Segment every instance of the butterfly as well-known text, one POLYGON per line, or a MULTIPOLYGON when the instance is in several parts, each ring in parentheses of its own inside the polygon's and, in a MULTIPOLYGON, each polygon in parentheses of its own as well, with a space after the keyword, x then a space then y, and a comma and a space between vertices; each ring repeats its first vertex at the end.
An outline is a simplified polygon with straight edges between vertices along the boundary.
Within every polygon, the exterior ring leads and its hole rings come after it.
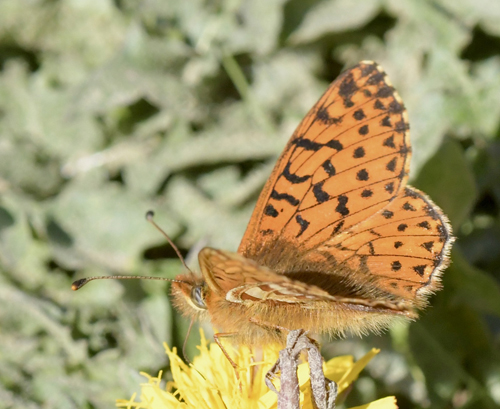
POLYGON ((374 62, 364 61, 342 73, 330 86, 298 126, 282 153, 261 193, 237 253, 206 247, 199 252, 201 275, 179 274, 171 285, 174 305, 187 317, 210 321, 219 332, 216 336, 230 336, 234 342, 249 344, 284 343, 289 330, 299 329, 336 336, 382 331, 396 319, 417 319, 417 311, 425 307, 430 294, 440 289, 440 275, 448 264, 453 237, 447 216, 422 192, 407 185, 411 152, 408 116, 402 101, 381 67, 374 62))
MULTIPOLYGON (((233 342, 249 344, 284 343, 289 332, 298 329, 337 336, 381 331, 398 319, 417 319, 417 311, 426 307, 429 295, 440 289, 440 275, 449 263, 449 253, 454 240, 448 219, 437 205, 421 191, 407 185, 411 153, 408 118, 404 105, 382 68, 374 62, 364 61, 342 73, 330 86, 301 122, 286 146, 260 195, 237 253, 206 247, 199 252, 200 276, 191 272, 178 275, 172 282, 172 297, 174 305, 191 320, 209 320, 219 332, 214 337, 230 361, 234 363, 220 343, 219 337, 231 337, 233 342)), ((137 278, 164 279, 159 277, 106 276, 81 279, 74 282, 72 287, 75 291, 93 279, 112 278, 137 278)), ((181 259, 178 249, 165 234, 181 259)))

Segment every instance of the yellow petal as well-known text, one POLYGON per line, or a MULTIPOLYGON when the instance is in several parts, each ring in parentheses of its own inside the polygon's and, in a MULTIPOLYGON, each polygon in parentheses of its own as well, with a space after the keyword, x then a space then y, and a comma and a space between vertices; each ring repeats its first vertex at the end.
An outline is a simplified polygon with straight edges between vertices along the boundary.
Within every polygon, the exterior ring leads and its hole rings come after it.
MULTIPOLYGON (((256 356, 250 348, 242 346, 237 349, 227 345, 225 348, 239 368, 240 382, 237 381, 233 367, 216 344, 209 344, 201 331, 202 342, 199 347, 200 354, 193 360, 193 365, 186 365, 178 355, 175 348, 171 349, 165 344, 166 353, 169 357, 173 381, 167 383, 166 388, 161 387, 161 371, 157 378, 146 375, 148 382, 142 385, 140 402, 135 402, 135 395, 129 400, 118 400, 116 406, 131 409, 211 409, 224 408, 245 409, 249 408, 277 409, 277 395, 268 389, 265 383, 265 375, 278 359, 279 347, 270 346, 256 356)), ((348 387, 358 376, 360 372, 378 351, 374 349, 357 362, 350 356, 333 358, 324 364, 325 375, 339 384, 339 393, 348 387)), ((313 408, 310 387, 309 367, 307 363, 303 363, 298 366, 299 385, 301 392, 301 406, 305 409, 313 408)), ((394 398, 386 398, 358 408, 383 409, 392 409, 397 407, 394 398)), ((279 379, 275 379, 274 383, 279 391, 279 379)))
POLYGON ((337 382, 339 395, 341 393, 358 378, 359 374, 371 360, 375 356, 381 351, 374 348, 355 363, 352 356, 343 356, 330 359, 324 366, 325 376, 328 378, 337 382))
POLYGON ((393 396, 389 396, 367 404, 351 408, 349 409, 398 409, 397 403, 396 402, 396 398, 393 396))

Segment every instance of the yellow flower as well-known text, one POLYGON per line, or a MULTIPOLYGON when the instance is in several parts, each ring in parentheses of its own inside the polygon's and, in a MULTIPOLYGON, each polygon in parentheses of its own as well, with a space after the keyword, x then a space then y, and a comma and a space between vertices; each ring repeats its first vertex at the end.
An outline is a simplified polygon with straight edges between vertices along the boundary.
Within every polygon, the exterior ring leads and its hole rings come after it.
MULTIPOLYGON (((171 349, 165 344, 166 352, 169 357, 174 381, 167 383, 166 390, 161 387, 161 371, 157 378, 142 373, 149 381, 142 385, 140 402, 135 402, 135 395, 129 400, 118 400, 116 406, 129 409, 213 409, 224 408, 246 409, 250 408, 267 409, 277 408, 277 395, 268 389, 264 381, 265 375, 278 358, 279 347, 267 347, 260 358, 256 357, 248 347, 242 346, 231 355, 239 368, 240 382, 234 375, 234 369, 216 344, 207 342, 201 330, 200 354, 194 360, 192 366, 187 365, 177 354, 176 348, 171 349)), ((343 356, 334 358, 323 364, 325 376, 337 383, 339 396, 356 379, 361 371, 379 351, 373 348, 369 353, 355 363, 352 356, 343 356)), ((301 363, 298 368, 298 375, 301 394, 301 408, 313 408, 310 392, 309 373, 308 363, 301 363)), ((353 409, 397 409, 395 397, 387 397, 353 409)))

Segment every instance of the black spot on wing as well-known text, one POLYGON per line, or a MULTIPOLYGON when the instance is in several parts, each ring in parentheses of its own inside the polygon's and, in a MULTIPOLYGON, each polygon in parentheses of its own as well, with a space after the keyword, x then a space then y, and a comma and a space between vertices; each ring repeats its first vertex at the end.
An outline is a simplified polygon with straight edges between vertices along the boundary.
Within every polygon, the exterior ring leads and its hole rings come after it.
POLYGON ((362 170, 358 171, 356 176, 357 180, 363 181, 367 181, 369 179, 369 175, 366 169, 360 169, 362 170))
POLYGON ((268 204, 265 209, 264 212, 265 215, 270 216, 274 218, 278 216, 279 213, 278 212, 271 204, 268 204))
POLYGON ((361 76, 364 77, 368 76, 369 75, 376 70, 376 64, 370 63, 372 64, 362 65, 361 68, 361 76))
POLYGON ((349 210, 346 205, 348 201, 348 197, 344 195, 339 195, 337 199, 338 200, 338 204, 335 210, 335 211, 339 213, 343 216, 347 216, 349 214, 349 210))
POLYGON ((364 189, 361 194, 361 197, 366 198, 368 198, 372 196, 373 195, 373 191, 369 189, 364 189))
POLYGON ((389 104, 389 106, 388 111, 391 113, 399 114, 403 112, 405 109, 404 105, 399 102, 400 101, 394 100, 389 104))
POLYGON ((297 215, 295 219, 296 221, 299 225, 301 229, 297 236, 295 237, 298 237, 303 234, 310 224, 310 222, 302 218, 300 214, 298 215, 297 215))
POLYGON ((423 228, 430 231, 431 227, 428 221, 424 221, 419 223, 418 222, 417 226, 423 228))
POLYGON ((321 122, 327 124, 329 123, 330 117, 328 112, 326 108, 325 107, 321 107, 317 112, 316 114, 316 118, 321 122))
POLYGON ((363 158, 364 157, 366 153, 363 147, 360 147, 356 148, 353 154, 353 157, 357 159, 359 158, 363 158))
POLYGON ((326 125, 332 125, 341 123, 343 119, 342 117, 331 117, 325 107, 321 107, 316 113, 316 117, 318 120, 326 125))
POLYGON ((405 231, 408 226, 407 224, 403 223, 402 223, 398 225, 397 230, 403 232, 405 231))
POLYGON ((400 148, 398 152, 403 155, 405 155, 409 153, 410 151, 411 153, 411 147, 405 146, 407 145, 404 145, 400 146, 400 148))
POLYGON ((381 98, 386 98, 392 96, 394 91, 392 87, 388 86, 384 86, 380 88, 379 89, 377 92, 377 96, 381 98))
POLYGON ((367 80, 367 84, 370 85, 375 85, 383 81, 386 74, 383 72, 378 71, 378 72, 373 75, 367 80))
POLYGON ((322 165, 323 169, 324 169, 328 176, 334 176, 336 173, 335 167, 333 165, 330 160, 326 160, 322 165))
POLYGON ((426 265, 416 265, 418 266, 413 266, 413 270, 420 276, 423 277, 423 276, 425 272, 426 265))
POLYGON ((298 206, 299 202, 300 201, 293 196, 289 194, 285 193, 279 193, 275 190, 274 189, 271 193, 271 198, 279 201, 284 200, 293 206, 298 206))
POLYGON ((391 263, 391 270, 394 271, 398 271, 400 270, 402 266, 400 262, 399 261, 395 261, 391 263))
POLYGON ((338 94, 342 99, 345 107, 352 107, 354 104, 351 99, 351 98, 359 89, 353 77, 353 73, 349 73, 342 81, 339 86, 339 90, 338 94))
POLYGON ((429 217, 430 217, 434 220, 438 220, 439 219, 439 215, 435 210, 434 208, 429 205, 426 205, 424 208, 424 210, 429 217))
POLYGON ((322 181, 317 183, 313 185, 313 189, 312 190, 315 197, 318 203, 323 203, 329 200, 330 199, 330 195, 325 191, 323 189, 324 180, 322 181))
POLYGON ((306 138, 300 137, 296 138, 293 142, 296 146, 300 147, 308 151, 317 151, 323 147, 323 145, 306 138))
POLYGON ((391 118, 390 116, 387 116, 383 118, 381 122, 381 126, 386 127, 392 127, 391 118))
POLYGON ((345 222, 344 220, 341 220, 335 227, 333 230, 331 235, 333 236, 337 234, 343 227, 345 222))
POLYGON ((302 183, 308 180, 311 176, 309 175, 299 176, 290 172, 290 161, 285 167, 282 173, 283 176, 289 181, 293 184, 297 184, 302 183))
POLYGON ((416 208, 408 202, 405 202, 402 207, 404 209, 402 210, 409 211, 414 211, 412 212, 416 211, 416 208))
POLYGON ((383 146, 389 147, 395 149, 394 139, 394 135, 391 135, 391 136, 384 140, 383 142, 383 146))
POLYGON ((359 128, 358 133, 363 136, 367 135, 369 133, 369 129, 368 125, 364 125, 359 128))
POLYGON ((343 145, 337 140, 333 139, 324 145, 330 148, 332 148, 338 151, 340 151, 343 149, 343 145))
POLYGON ((385 210, 382 212, 382 216, 387 219, 391 219, 394 215, 395 214, 391 211, 389 210, 385 210))
POLYGON ((379 100, 377 99, 374 104, 374 108, 378 110, 386 110, 386 108, 383 103, 379 100))
POLYGON ((363 110, 361 109, 359 109, 354 112, 353 116, 355 120, 360 121, 366 118, 366 116, 363 110))
POLYGON ((344 99, 352 97, 358 90, 359 89, 355 81, 352 73, 349 73, 343 80, 340 84, 339 87, 339 91, 338 93, 340 97, 344 99))
POLYGON ((399 133, 404 133, 409 130, 409 124, 407 123, 403 120, 401 120, 396 123, 394 127, 394 130, 399 133))
POLYGON ((432 250, 434 243, 433 241, 428 241, 430 242, 423 242, 421 246, 425 249, 430 252, 432 252, 432 250))
POLYGON ((406 197, 410 197, 415 199, 420 197, 417 193, 417 192, 407 187, 404 190, 404 196, 406 197))
POLYGON ((394 172, 397 164, 397 157, 395 157, 389 161, 386 165, 386 169, 389 171, 394 172))

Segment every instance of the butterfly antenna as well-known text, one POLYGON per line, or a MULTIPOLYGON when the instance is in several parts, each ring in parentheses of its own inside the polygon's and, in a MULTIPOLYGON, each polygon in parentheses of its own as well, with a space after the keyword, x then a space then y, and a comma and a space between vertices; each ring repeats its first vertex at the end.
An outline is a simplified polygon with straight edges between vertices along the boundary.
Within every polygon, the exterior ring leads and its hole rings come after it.
MULTIPOLYGON (((99 276, 83 278, 73 282, 71 287, 74 291, 78 290, 91 281, 105 279, 144 279, 175 282, 179 283, 190 284, 190 283, 186 281, 167 278, 162 277, 140 276, 128 276, 114 275, 112 276, 99 276)), ((154 211, 148 211, 146 214, 146 219, 164 236, 175 251, 180 260, 185 268, 192 273, 192 272, 187 265, 182 255, 177 247, 166 233, 157 225, 153 219, 154 215, 154 211)))
POLYGON ((144 279, 161 281, 165 281, 181 283, 190 284, 188 282, 180 280, 166 278, 162 277, 144 276, 130 276, 115 275, 111 276, 97 276, 84 278, 77 280, 73 282, 71 287, 74 292, 78 290, 88 283, 95 280, 108 279, 144 279))
POLYGON ((186 270, 187 270, 192 273, 191 269, 188 267, 183 256, 178 248, 162 228, 158 226, 154 220, 154 212, 150 210, 146 213, 146 217, 147 221, 151 223, 166 239, 175 251, 178 257, 182 263, 186 270))

